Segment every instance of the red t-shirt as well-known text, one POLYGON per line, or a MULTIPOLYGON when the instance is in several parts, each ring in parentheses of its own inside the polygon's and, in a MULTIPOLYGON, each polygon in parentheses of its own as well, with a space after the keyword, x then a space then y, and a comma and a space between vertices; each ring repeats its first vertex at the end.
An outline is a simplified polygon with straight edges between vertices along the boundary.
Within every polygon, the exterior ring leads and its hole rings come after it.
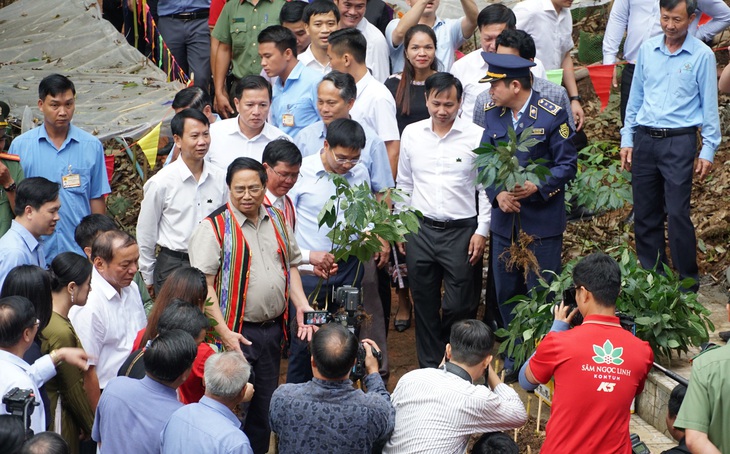
POLYGON ((214 27, 221 13, 224 6, 225 6, 226 0, 211 0, 210 4, 209 15, 209 26, 214 27))
POLYGON ((644 383, 653 362, 653 353, 649 344, 620 327, 618 317, 591 315, 586 317, 582 325, 563 332, 551 332, 543 339, 530 363, 530 368, 535 378, 543 384, 554 377, 555 386, 550 417, 546 427, 546 439, 541 450, 542 454, 579 452, 628 454, 632 452, 629 436, 630 406, 633 398, 643 390, 644 383))

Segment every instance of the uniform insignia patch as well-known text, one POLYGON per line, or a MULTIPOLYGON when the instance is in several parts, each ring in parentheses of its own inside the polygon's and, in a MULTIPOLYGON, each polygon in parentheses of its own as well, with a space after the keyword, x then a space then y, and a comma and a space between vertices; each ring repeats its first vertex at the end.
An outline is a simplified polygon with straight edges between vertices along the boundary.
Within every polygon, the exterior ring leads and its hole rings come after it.
POLYGON ((544 128, 533 128, 532 135, 544 135, 545 133, 545 132, 544 128))
POLYGON ((492 108, 496 107, 496 104, 492 101, 488 102, 490 103, 485 103, 484 106, 484 110, 485 112, 492 109, 492 108))
POLYGON ((529 114, 530 118, 535 119, 537 119, 537 108, 533 105, 531 105, 530 108, 529 114))
POLYGON ((546 111, 553 115, 556 115, 561 109, 561 107, 554 103, 546 99, 543 98, 538 101, 538 106, 542 108, 546 111))
POLYGON ((569 136, 570 131, 569 127, 567 123, 562 123, 559 128, 559 132, 562 137, 567 139, 569 136))
POLYGON ((506 107, 502 107, 502 109, 500 113, 500 117, 504 115, 507 110, 507 108, 506 107))

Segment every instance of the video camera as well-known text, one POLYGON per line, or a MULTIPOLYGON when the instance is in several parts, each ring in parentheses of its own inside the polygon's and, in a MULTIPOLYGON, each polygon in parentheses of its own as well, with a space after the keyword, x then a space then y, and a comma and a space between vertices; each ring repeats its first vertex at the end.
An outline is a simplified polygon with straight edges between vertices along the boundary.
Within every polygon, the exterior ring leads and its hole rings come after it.
POLYGON ((14 387, 3 396, 2 402, 5 406, 8 414, 21 417, 26 428, 27 439, 33 436, 33 432, 30 428, 30 418, 34 411, 34 407, 40 405, 35 399, 34 391, 30 389, 21 389, 17 387, 14 387))

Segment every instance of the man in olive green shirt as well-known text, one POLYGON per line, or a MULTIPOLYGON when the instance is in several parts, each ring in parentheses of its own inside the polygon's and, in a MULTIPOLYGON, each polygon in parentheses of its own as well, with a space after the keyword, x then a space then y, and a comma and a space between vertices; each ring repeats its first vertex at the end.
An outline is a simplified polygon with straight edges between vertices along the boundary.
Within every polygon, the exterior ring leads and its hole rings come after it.
POLYGON ((231 106, 226 88, 226 78, 231 60, 233 63, 233 75, 238 79, 248 75, 257 75, 261 73, 261 67, 258 55, 258 43, 257 38, 260 31, 271 25, 279 25, 279 14, 286 0, 231 0, 226 3, 212 32, 212 37, 220 41, 212 70, 213 74, 215 90, 215 105, 216 111, 222 118, 228 118, 234 111, 231 106))
POLYGON ((9 230, 11 223, 15 216, 13 212, 15 197, 15 186, 24 179, 24 173, 19 161, 20 161, 20 156, 5 154, 6 144, 6 132, 7 122, 2 118, 0 118, 0 238, 9 230))

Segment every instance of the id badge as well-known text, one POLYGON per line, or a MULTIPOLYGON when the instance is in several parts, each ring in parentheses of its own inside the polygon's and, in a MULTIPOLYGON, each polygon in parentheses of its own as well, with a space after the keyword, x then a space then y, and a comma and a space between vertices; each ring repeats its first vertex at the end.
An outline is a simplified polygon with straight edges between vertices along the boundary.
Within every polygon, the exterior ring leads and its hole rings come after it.
POLYGON ((293 114, 287 113, 282 115, 282 122, 283 126, 288 127, 293 127, 295 123, 293 114))
POLYGON ((64 189, 75 188, 81 186, 81 179, 79 174, 67 174, 62 177, 62 185, 64 189))

